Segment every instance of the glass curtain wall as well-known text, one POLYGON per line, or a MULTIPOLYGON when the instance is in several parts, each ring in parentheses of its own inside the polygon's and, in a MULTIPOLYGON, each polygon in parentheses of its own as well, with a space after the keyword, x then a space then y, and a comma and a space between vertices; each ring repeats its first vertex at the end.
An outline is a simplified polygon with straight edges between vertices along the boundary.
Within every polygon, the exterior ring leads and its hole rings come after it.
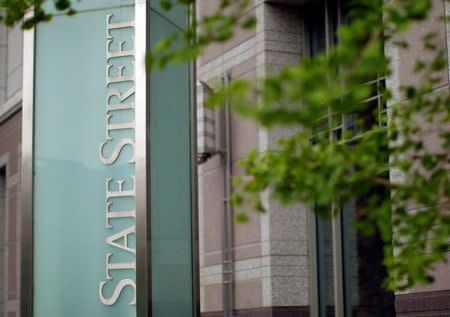
MULTIPOLYGON (((361 317, 372 316, 395 316, 394 301, 394 295, 383 290, 380 285, 385 277, 385 269, 382 265, 383 253, 383 244, 378 234, 368 237, 352 230, 352 224, 361 216, 360 212, 371 193, 366 197, 362 197, 346 205, 341 211, 340 216, 331 218, 332 206, 316 206, 315 223, 317 274, 317 291, 318 313, 320 317, 343 316, 361 317), (324 216, 320 218, 317 214, 324 216)), ((336 33, 339 25, 348 21, 347 8, 344 1, 334 0, 315 1, 312 5, 305 8, 305 21, 307 52, 311 57, 321 53, 326 53, 334 45, 339 45, 336 33)), ((355 136, 359 129, 369 128, 374 124, 385 125, 386 107, 382 100, 381 93, 384 89, 385 81, 384 77, 380 76, 366 84, 373 86, 374 95, 367 99, 368 109, 363 112, 346 115, 331 112, 330 108, 324 107, 323 116, 319 119, 313 132, 314 135, 325 134, 329 139, 341 140, 345 131, 351 130, 355 136), (361 118, 364 123, 361 128, 356 124, 361 118)), ((373 194, 389 195, 374 188, 373 194)), ((347 142, 358 142, 357 137, 347 142)))

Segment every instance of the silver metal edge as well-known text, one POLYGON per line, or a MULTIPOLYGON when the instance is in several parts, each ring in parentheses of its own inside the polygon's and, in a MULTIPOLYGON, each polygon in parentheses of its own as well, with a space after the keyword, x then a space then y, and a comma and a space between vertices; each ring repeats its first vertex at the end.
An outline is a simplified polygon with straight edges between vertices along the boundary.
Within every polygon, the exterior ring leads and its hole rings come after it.
MULTIPOLYGON (((310 316, 319 316, 319 294, 318 271, 317 236, 317 226, 316 215, 314 212, 314 207, 306 207, 308 230, 308 253, 309 275, 310 299, 309 303, 310 307, 310 316)), ((305 19, 302 19, 302 27, 305 32, 303 32, 302 40, 305 44, 302 51, 304 56, 308 56, 310 51, 309 43, 309 39, 308 32, 305 31, 309 26, 305 23, 305 19)))
MULTIPOLYGON (((33 148, 34 144, 33 121, 34 114, 33 110, 34 104, 34 63, 35 41, 35 28, 29 30, 25 30, 23 36, 23 82, 22 131, 22 155, 21 178, 21 219, 22 223, 21 242, 21 290, 20 295, 21 317, 29 317, 33 316, 33 216, 33 148)), ((34 13, 30 12, 24 18, 30 17, 34 13)))
MULTIPOLYGON (((336 215, 334 214, 335 210, 335 204, 333 201, 332 206, 332 220, 331 218, 332 225, 333 269, 334 295, 335 313, 335 317, 344 317, 344 295, 343 289, 342 246, 342 231, 340 218, 340 214, 336 215)), ((328 58, 331 45, 331 37, 329 23, 329 4, 330 0, 325 0, 325 13, 326 45, 327 58, 328 58)), ((331 119, 330 108, 328 107, 329 116, 328 114, 329 126, 331 126, 331 119)), ((330 140, 332 139, 332 135, 330 133, 330 140)))
MULTIPOLYGON (((343 275, 342 242, 342 234, 341 219, 340 214, 333 216, 332 221, 333 248, 334 290, 335 317, 344 317, 344 294, 343 275)), ((333 210, 334 212, 334 205, 333 210)))
MULTIPOLYGON (((199 259, 199 226, 198 203, 198 175, 197 152, 197 114, 196 71, 196 61, 190 62, 190 100, 191 152, 191 199, 192 221, 191 225, 192 239, 192 278, 193 310, 193 316, 198 317, 200 316, 200 277, 199 268, 200 264, 199 259)), ((196 0, 191 6, 191 14, 188 23, 190 23, 196 19, 196 0)))
POLYGON ((190 68, 191 114, 191 181, 191 189, 192 221, 192 254, 193 276, 193 286, 194 316, 200 316, 200 284, 199 261, 199 242, 198 197, 198 174, 197 167, 198 169, 197 158, 197 133, 196 102, 196 63, 192 62, 190 68))
POLYGON ((309 232, 309 241, 308 245, 309 249, 309 270, 310 304, 310 316, 319 316, 319 297, 318 274, 317 244, 317 229, 316 216, 312 207, 306 208, 308 228, 309 232))
POLYGON ((146 52, 149 47, 150 39, 149 24, 150 0, 135 0, 135 7, 135 122, 135 164, 136 206, 136 273, 137 317, 146 317, 151 316, 151 245, 150 240, 151 234, 151 230, 150 169, 150 117, 149 113, 150 107, 149 90, 149 77, 146 72, 145 61, 146 52))

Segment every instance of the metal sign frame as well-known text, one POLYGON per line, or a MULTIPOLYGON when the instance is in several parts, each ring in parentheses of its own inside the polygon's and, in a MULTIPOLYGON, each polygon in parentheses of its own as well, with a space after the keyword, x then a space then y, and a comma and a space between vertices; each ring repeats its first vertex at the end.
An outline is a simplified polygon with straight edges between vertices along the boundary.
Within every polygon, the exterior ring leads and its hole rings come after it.
MULTIPOLYGON (((151 242, 151 204, 150 195, 151 191, 150 176, 150 75, 146 72, 145 63, 146 52, 150 49, 150 0, 135 0, 135 105, 135 125, 136 215, 136 293, 137 299, 136 308, 138 317, 152 317, 151 242)), ((23 99, 21 189, 22 232, 21 243, 21 316, 26 317, 33 316, 34 281, 33 272, 34 267, 33 262, 33 194, 34 152, 34 119, 35 45, 35 29, 24 30, 23 51, 23 99)), ((192 238, 193 316, 200 316, 199 275, 199 256, 197 178, 197 168, 196 100, 195 85, 196 79, 195 62, 191 62, 190 67, 190 89, 191 161, 190 168, 191 182, 192 238)), ((195 16, 195 3, 191 8, 192 15, 188 18, 192 20, 195 16)), ((31 17, 33 13, 29 12, 25 18, 31 17)))

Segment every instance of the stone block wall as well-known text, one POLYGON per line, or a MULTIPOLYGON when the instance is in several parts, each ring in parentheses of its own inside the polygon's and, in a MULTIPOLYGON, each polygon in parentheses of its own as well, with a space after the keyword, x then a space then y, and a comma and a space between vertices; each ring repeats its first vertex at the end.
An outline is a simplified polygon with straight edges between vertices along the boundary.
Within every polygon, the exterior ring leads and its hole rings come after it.
POLYGON ((0 264, 2 277, 0 279, 1 286, 0 287, 0 315, 4 312, 4 316, 13 317, 19 317, 20 308, 19 304, 20 296, 20 197, 20 177, 21 155, 21 112, 19 111, 4 121, 0 122, 0 166, 5 172, 4 202, 3 206, 1 224, 3 228, 0 232, 0 253, 4 253, 0 264))
MULTIPOLYGON (((269 204, 269 214, 260 215, 250 211, 251 221, 246 225, 234 224, 234 255, 234 307, 236 316, 283 316, 294 312, 308 315, 309 296, 308 257, 308 235, 306 210, 300 206, 284 207, 274 204, 269 204)), ((198 79, 212 86, 223 77, 256 79, 280 70, 284 67, 296 63, 303 53, 302 37, 303 27, 299 7, 272 3, 259 0, 254 0, 245 15, 255 15, 258 21, 256 29, 247 31, 238 31, 233 40, 221 45, 213 45, 207 48, 198 62, 198 79)), ((200 258, 201 310, 203 316, 220 316, 223 308, 222 277, 222 220, 224 209, 223 198, 223 184, 224 168, 221 155, 217 154, 199 167, 200 258)), ((236 162, 245 157, 250 150, 255 148, 264 151, 274 146, 276 140, 293 132, 281 128, 269 132, 257 126, 253 121, 241 119, 232 114, 230 128, 231 133, 232 177, 239 175, 243 172, 236 162)), ((198 6, 199 16, 212 13, 218 1, 199 1, 198 6)), ((219 115, 216 119, 216 136, 220 139, 219 115)))
MULTIPOLYGON (((400 91, 401 85, 416 85, 420 80, 412 71, 415 61, 419 58, 424 60, 431 58, 430 54, 424 53, 422 39, 424 35, 430 32, 436 32, 439 48, 445 50, 450 65, 450 23, 448 19, 450 15, 450 2, 441 0, 432 0, 433 8, 427 20, 416 24, 403 36, 409 43, 409 49, 403 50, 387 45, 386 52, 392 59, 394 66, 393 74, 387 79, 387 86, 391 88, 398 100, 402 98, 400 91), (447 17, 447 23, 442 17, 447 17)), ((446 263, 436 264, 432 273, 435 278, 435 282, 427 286, 418 285, 408 291, 396 295, 396 308, 397 316, 446 316, 450 315, 450 268, 450 252, 446 263)), ((422 134, 426 152, 434 153, 442 151, 441 142, 433 125, 423 123, 422 126, 427 132, 422 134)), ((435 86, 432 94, 448 94, 450 90, 449 80, 450 74, 450 69, 448 66, 440 75, 441 80, 435 86)), ((391 178, 400 181, 407 176, 395 170, 391 170, 391 178)), ((450 213, 449 204, 443 206, 450 213)), ((411 212, 418 206, 410 206, 411 212)), ((422 120, 419 115, 415 120, 422 120)))

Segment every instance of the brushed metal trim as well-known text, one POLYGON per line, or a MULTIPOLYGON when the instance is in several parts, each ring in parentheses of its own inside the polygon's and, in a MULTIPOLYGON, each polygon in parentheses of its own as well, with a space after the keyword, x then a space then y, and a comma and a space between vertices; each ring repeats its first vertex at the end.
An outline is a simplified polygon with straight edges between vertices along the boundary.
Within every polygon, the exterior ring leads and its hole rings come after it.
POLYGON ((314 212, 313 208, 306 208, 308 228, 308 235, 309 239, 308 243, 309 251, 309 282, 310 292, 309 290, 310 298, 310 308, 311 316, 319 316, 319 293, 318 270, 317 237, 317 224, 316 215, 314 212))
MULTIPOLYGON (((334 216, 332 220, 333 247, 334 285, 335 314, 335 317, 345 317, 345 300, 349 300, 345 298, 343 256, 343 244, 342 221, 342 207, 338 215, 334 216)), ((337 0, 337 5, 338 27, 340 24, 341 15, 340 8, 340 2, 337 0)), ((330 0, 326 0, 326 23, 329 24, 329 9, 328 7, 330 0)), ((331 35, 328 30, 327 35, 327 43, 332 44, 332 40, 329 38, 331 35)), ((331 116, 329 116, 330 124, 331 122, 331 116)), ((333 202, 333 213, 335 206, 333 202)))
POLYGON ((151 216, 150 149, 150 100, 149 96, 150 88, 150 76, 147 74, 145 64, 145 55, 150 46, 150 33, 149 24, 150 4, 150 0, 135 0, 135 7, 135 98, 135 140, 136 144, 135 153, 136 199, 136 257, 137 317, 143 317, 152 316, 151 295, 151 216))
MULTIPOLYGON (((22 156, 21 179, 21 218, 22 222, 21 253, 21 290, 20 295, 21 317, 29 317, 33 316, 33 218, 33 150, 34 144, 33 121, 34 113, 33 109, 34 103, 34 63, 35 41, 35 28, 24 31, 23 40, 23 81, 22 96, 23 100, 22 113, 22 156)), ((34 12, 29 12, 25 18, 32 16, 34 12)))
MULTIPOLYGON (((221 140, 223 176, 223 206, 222 243, 222 271, 223 283, 222 287, 223 291, 223 306, 224 316, 232 316, 235 305, 235 299, 234 252, 233 248, 234 244, 234 228, 233 209, 230 203, 230 199, 232 191, 231 186, 232 169, 231 126, 230 102, 228 97, 221 112, 222 117, 221 122, 221 140)), ((224 85, 227 86, 231 83, 231 74, 227 71, 222 78, 224 85)))
MULTIPOLYGON (((192 218, 191 222, 192 250, 192 276, 193 316, 199 317, 201 312, 200 303, 200 275, 199 268, 200 264, 199 241, 199 225, 198 202, 198 182, 197 141, 197 98, 196 83, 197 79, 196 66, 196 62, 194 61, 190 63, 190 110, 191 156, 191 206, 192 218)), ((195 21, 196 17, 196 0, 190 7, 189 25, 195 21)))
MULTIPOLYGON (((332 221, 333 259, 334 286, 334 295, 335 313, 335 317, 344 317, 344 286, 343 275, 342 240, 342 231, 341 216, 339 213, 337 216, 333 216, 332 221)), ((333 210, 334 212, 334 205, 333 210)))
POLYGON ((197 152, 197 118, 196 95, 196 63, 192 62, 190 66, 190 71, 191 115, 191 191, 192 225, 192 254, 193 276, 193 316, 200 317, 200 290, 199 255, 200 257, 199 248, 199 225, 198 202, 198 173, 197 152))

